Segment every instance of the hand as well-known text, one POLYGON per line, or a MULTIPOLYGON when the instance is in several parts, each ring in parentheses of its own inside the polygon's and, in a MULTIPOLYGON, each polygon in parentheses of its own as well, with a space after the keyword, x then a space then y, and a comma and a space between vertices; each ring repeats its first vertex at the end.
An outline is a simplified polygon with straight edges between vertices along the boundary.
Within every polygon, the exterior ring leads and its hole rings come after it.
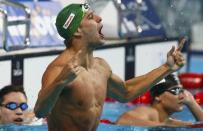
POLYGON ((193 96, 189 91, 185 90, 184 89, 183 96, 184 96, 183 101, 184 104, 189 105, 195 102, 195 100, 193 96))
POLYGON ((176 71, 182 67, 185 63, 185 60, 182 53, 181 52, 181 51, 183 47, 186 42, 186 40, 184 37, 179 44, 177 49, 175 49, 174 45, 171 50, 167 53, 167 60, 166 64, 169 66, 172 71, 176 71))
POLYGON ((67 64, 68 65, 64 66, 62 71, 61 72, 60 76, 60 80, 62 80, 66 83, 72 82, 78 75, 81 72, 85 70, 81 65, 81 64, 83 60, 85 55, 84 54, 82 50, 79 50, 70 60, 67 64))

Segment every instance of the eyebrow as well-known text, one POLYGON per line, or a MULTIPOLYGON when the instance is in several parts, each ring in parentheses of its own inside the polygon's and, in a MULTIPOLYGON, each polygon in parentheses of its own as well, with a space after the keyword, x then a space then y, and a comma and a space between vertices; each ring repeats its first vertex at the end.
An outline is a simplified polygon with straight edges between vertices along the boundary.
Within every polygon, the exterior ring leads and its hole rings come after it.
POLYGON ((89 16, 94 14, 94 11, 90 11, 92 12, 87 13, 86 17, 90 17, 89 16))

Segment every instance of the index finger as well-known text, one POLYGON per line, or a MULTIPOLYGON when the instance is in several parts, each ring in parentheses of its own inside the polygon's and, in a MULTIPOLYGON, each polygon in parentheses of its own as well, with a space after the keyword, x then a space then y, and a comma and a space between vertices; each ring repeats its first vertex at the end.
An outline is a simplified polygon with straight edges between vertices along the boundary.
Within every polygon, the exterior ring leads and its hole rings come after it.
POLYGON ((184 44, 185 44, 187 39, 185 38, 183 38, 180 42, 178 46, 177 51, 181 51, 184 46, 184 44))

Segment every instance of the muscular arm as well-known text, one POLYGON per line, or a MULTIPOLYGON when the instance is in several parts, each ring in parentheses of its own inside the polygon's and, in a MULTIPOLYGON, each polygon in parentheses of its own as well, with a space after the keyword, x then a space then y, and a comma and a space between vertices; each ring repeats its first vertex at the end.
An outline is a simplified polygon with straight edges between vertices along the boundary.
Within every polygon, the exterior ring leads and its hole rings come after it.
POLYGON ((60 71, 61 73, 61 69, 56 67, 52 67, 54 68, 48 68, 44 74, 42 80, 42 88, 39 93, 38 96, 37 102, 36 102, 34 110, 37 117, 41 118, 42 117, 46 116, 51 110, 55 104, 60 94, 63 89, 66 82, 58 80, 57 79, 57 75, 58 77, 60 71))
POLYGON ((67 58, 63 59, 62 59, 59 57, 55 63, 50 65, 45 72, 42 79, 42 87, 38 95, 38 97, 34 110, 37 117, 43 117, 49 113, 52 109, 56 102, 59 97, 59 96, 64 88, 64 86, 68 87, 68 86, 78 75, 82 70, 85 70, 80 65, 81 60, 79 59, 82 52, 80 51, 78 51, 67 63, 63 63, 63 61, 67 61, 67 58))
POLYGON ((175 51, 175 47, 171 47, 173 48, 167 53, 167 59, 166 63, 155 69, 144 75, 130 79, 130 80, 124 82, 119 78, 116 75, 112 74, 109 79, 108 84, 108 96, 118 100, 121 102, 126 102, 136 97, 137 97, 146 91, 151 87, 162 79, 169 74, 173 72, 178 70, 180 68, 185 64, 185 61, 182 54, 180 52, 185 42, 185 39, 183 39, 180 43, 177 49, 175 51))
POLYGON ((146 91, 156 83, 162 79, 171 72, 170 68, 165 64, 161 66, 144 75, 137 77, 131 79, 126 81, 122 81, 120 78, 113 74, 111 76, 108 83, 108 96, 113 98, 121 102, 126 102, 136 97, 137 97, 146 91))

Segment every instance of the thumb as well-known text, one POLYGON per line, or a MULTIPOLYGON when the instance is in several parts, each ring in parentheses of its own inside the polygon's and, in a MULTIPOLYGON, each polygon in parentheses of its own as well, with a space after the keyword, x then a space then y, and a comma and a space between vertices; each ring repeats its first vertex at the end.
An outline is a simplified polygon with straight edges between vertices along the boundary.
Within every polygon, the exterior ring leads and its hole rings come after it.
POLYGON ((168 53, 167 52, 167 56, 171 56, 175 50, 175 46, 172 46, 172 47, 168 53))

